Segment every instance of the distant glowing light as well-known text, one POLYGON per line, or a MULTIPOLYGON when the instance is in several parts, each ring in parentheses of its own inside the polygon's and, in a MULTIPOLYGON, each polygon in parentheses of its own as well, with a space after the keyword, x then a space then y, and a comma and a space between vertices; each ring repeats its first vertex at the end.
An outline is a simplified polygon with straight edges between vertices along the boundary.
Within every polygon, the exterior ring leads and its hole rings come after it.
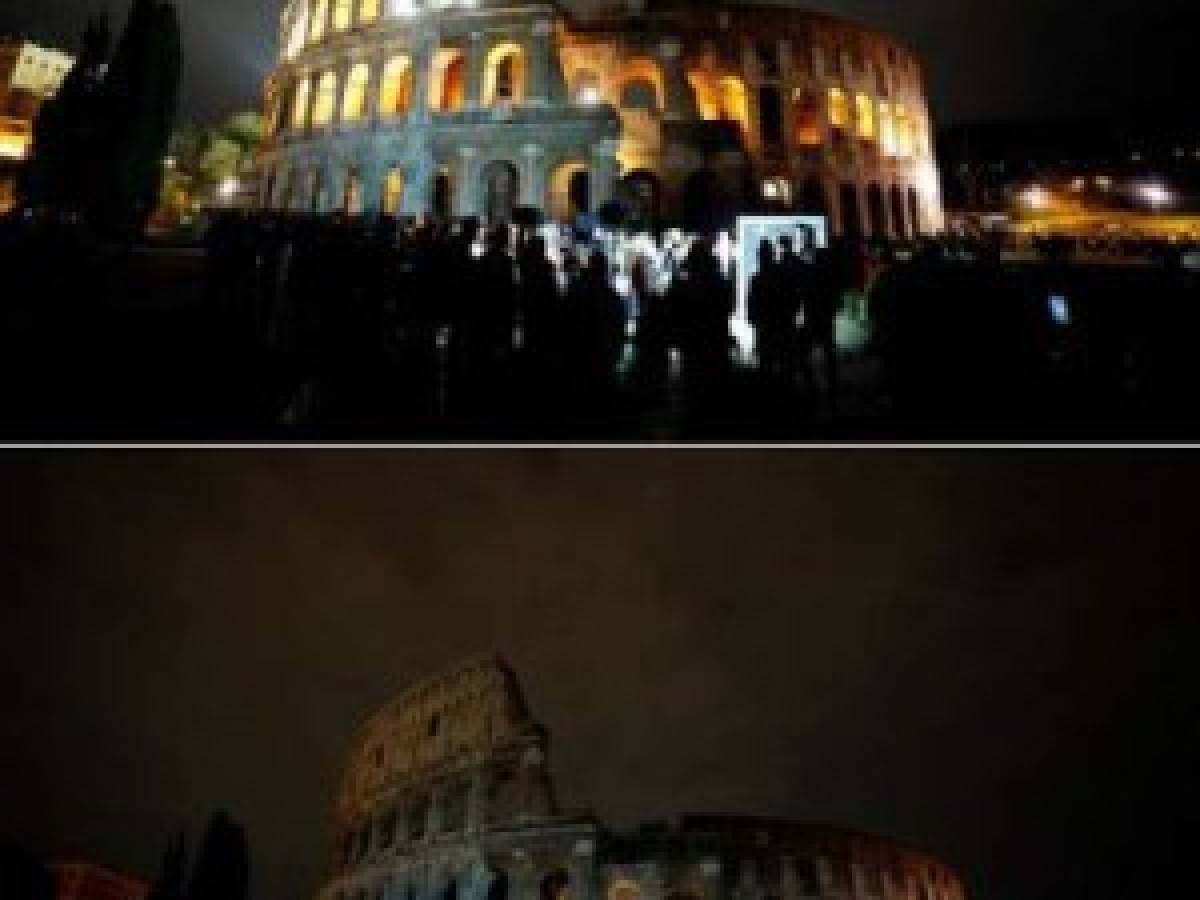
POLYGON ((1137 191, 1139 198, 1148 206, 1156 210, 1169 206, 1173 203, 1174 197, 1171 191, 1163 184, 1156 182, 1147 182, 1138 186, 1137 191))
POLYGON ((219 184, 217 190, 218 195, 220 199, 226 202, 232 201, 236 197, 240 190, 240 183, 238 179, 234 178, 225 178, 219 184))
POLYGON ((1031 185, 1022 192, 1020 198, 1023 205, 1032 210, 1045 210, 1050 206, 1051 200, 1050 194, 1042 185, 1031 185))

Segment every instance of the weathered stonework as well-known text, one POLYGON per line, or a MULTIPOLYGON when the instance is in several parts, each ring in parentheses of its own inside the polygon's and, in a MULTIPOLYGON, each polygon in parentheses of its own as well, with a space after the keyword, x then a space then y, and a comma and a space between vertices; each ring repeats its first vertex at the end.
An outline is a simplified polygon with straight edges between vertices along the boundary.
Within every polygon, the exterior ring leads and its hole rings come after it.
POLYGON ((837 231, 898 238, 941 228, 942 213, 920 70, 914 55, 885 36, 827 15, 734 1, 701 5, 679 0, 615 5, 580 18, 549 2, 478 0, 290 0, 282 16, 282 55, 265 88, 270 137, 260 160, 262 206, 279 209, 504 218, 517 206, 532 206, 561 221, 618 201, 634 219, 684 221, 764 207, 826 213, 837 231))
POLYGON ((938 859, 879 838, 835 828, 768 819, 688 816, 673 826, 648 826, 631 833, 613 832, 588 815, 563 813, 558 807, 547 770, 547 733, 531 719, 515 675, 501 659, 478 659, 410 688, 367 721, 355 741, 335 810, 336 834, 329 877, 317 900, 965 900, 959 878, 938 859))

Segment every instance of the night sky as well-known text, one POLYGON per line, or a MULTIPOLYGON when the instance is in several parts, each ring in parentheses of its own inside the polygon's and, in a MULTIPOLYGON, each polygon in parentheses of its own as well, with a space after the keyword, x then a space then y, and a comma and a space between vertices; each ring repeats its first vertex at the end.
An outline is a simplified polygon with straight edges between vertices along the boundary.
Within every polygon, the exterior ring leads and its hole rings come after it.
POLYGON ((1196 825, 1194 647, 1197 634, 1195 528, 1200 472, 1152 454, 626 452, 235 453, 8 453, 0 463, 0 680, 6 687, 0 726, 0 835, 152 876, 168 832, 224 806, 249 829, 255 900, 310 900, 319 882, 335 787, 357 723, 414 680, 482 651, 503 651, 522 677, 534 714, 551 729, 553 768, 562 801, 622 824, 694 811, 775 814, 861 826, 935 849, 962 867, 977 900, 1147 897, 1193 854, 1182 828, 1196 825))
MULTIPOLYGON (((1186 0, 836 0, 812 0, 804 5, 852 17, 895 33, 920 51, 927 62, 934 114, 941 125, 982 118, 1035 118, 1068 115, 1130 116, 1162 111, 1178 101, 1184 62, 1193 55, 1194 28, 1185 20, 1186 0)), ((178 0, 185 29, 185 114, 204 120, 258 104, 259 86, 274 56, 280 0, 178 0)), ((86 10, 107 7, 123 16, 127 0, 5 0, 0 5, 0 32, 25 33, 44 40, 74 46, 86 10)), ((566 6, 585 7, 589 0, 568 0, 566 6)))

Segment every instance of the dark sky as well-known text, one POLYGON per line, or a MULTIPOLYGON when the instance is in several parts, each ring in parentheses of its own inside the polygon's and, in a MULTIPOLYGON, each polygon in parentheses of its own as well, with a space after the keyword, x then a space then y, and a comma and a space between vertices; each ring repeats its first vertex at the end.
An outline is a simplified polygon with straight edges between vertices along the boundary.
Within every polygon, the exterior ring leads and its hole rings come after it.
MULTIPOLYGON (((928 64, 934 110, 940 124, 989 117, 1041 117, 1074 114, 1121 115, 1163 110, 1178 102, 1195 29, 1184 21, 1189 0, 846 0, 810 0, 808 6, 854 17, 897 34, 921 51, 928 64)), ((261 80, 275 53, 276 25, 283 0, 178 0, 186 34, 185 112, 203 119, 257 104, 261 80)), ((123 15, 127 0, 5 0, 0 5, 0 31, 24 32, 49 41, 73 45, 86 9, 107 7, 123 15)), ((585 6, 589 0, 568 0, 568 6, 585 6)))
POLYGON ((978 900, 1102 900, 1151 895, 1194 851, 1182 828, 1196 825, 1194 650, 1197 634, 1195 528, 1200 471, 1151 454, 761 453, 742 452, 136 453, 8 453, 0 463, 0 681, 7 689, 0 724, 0 834, 151 875, 168 832, 224 805, 249 828, 256 900, 310 900, 318 881, 335 785, 356 724, 413 680, 481 651, 502 650, 521 674, 534 712, 551 730, 560 797, 621 823, 697 810, 787 815, 875 829, 938 850, 963 867, 978 900))

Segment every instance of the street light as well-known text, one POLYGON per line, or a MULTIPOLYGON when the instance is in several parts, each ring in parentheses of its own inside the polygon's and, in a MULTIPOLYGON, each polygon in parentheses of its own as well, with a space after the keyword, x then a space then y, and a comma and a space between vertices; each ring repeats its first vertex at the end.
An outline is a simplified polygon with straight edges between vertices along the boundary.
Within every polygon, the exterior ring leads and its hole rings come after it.
POLYGON ((1148 182, 1138 185, 1137 192, 1139 197, 1146 205, 1157 211, 1172 204, 1174 200, 1172 192, 1164 185, 1158 182, 1148 182))

